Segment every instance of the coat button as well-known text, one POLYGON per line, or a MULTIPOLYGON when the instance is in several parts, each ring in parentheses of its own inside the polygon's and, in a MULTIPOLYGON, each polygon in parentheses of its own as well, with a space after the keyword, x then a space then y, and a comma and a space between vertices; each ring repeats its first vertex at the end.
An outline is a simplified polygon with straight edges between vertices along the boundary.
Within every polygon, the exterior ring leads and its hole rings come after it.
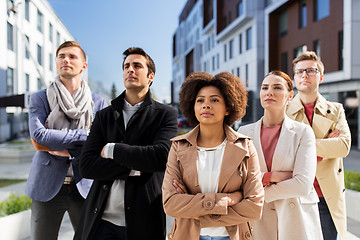
POLYGON ((252 238, 251 237, 251 233, 250 232, 246 232, 245 234, 245 238, 248 239, 252 238))
POLYGON ((327 110, 327 113, 331 113, 331 111, 329 110, 327 110))
POLYGON ((208 208, 209 209, 213 207, 213 202, 209 201, 206 201, 204 204, 205 208, 208 208))
POLYGON ((95 214, 99 213, 98 212, 98 208, 95 208, 94 211, 95 214))
POLYGON ((292 202, 288 205, 292 208, 296 207, 294 206, 296 205, 292 202))
POLYGON ((103 187, 103 190, 107 191, 108 190, 108 186, 107 185, 103 185, 102 189, 103 187))

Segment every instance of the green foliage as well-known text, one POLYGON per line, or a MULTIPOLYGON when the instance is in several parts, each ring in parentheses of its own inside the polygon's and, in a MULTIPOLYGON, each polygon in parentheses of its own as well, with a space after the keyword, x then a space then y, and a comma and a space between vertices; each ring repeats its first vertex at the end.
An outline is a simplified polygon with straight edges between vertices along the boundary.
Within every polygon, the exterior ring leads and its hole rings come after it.
POLYGON ((348 170, 345 170, 344 175, 345 173, 345 186, 348 190, 349 189, 357 191, 360 191, 360 175, 358 171, 357 173, 357 170, 352 171, 348 170))
POLYGON ((30 208, 31 206, 31 199, 26 196, 23 194, 19 196, 17 196, 13 193, 11 193, 8 200, 1 202, 0 203, 0 216, 5 216, 9 215, 26 210, 30 208))
POLYGON ((26 181, 25 179, 0 179, 0 187, 4 187, 9 185, 18 183, 26 181))

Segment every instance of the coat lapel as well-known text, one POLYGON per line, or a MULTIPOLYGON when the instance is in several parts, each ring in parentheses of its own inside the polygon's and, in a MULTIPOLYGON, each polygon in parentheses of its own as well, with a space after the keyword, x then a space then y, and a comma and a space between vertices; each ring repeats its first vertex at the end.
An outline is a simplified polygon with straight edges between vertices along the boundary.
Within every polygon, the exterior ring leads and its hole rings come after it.
POLYGON ((294 144, 293 142, 295 138, 294 137, 295 133, 291 130, 294 128, 293 124, 288 117, 285 117, 285 118, 282 125, 280 134, 273 156, 271 171, 279 171, 282 169, 286 159, 285 155, 289 152, 289 148, 294 144))
POLYGON ((260 134, 261 134, 262 118, 260 120, 255 123, 254 133, 253 140, 254 145, 257 150, 259 160, 260 168, 261 172, 268 172, 268 171, 264 155, 262 150, 260 134))

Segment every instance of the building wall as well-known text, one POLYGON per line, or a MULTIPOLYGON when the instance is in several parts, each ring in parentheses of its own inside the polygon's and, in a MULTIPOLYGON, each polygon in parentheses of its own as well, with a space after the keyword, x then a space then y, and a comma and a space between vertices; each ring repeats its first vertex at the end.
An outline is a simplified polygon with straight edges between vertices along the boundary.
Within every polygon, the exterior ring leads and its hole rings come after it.
MULTIPOLYGON (((15 1, 15 6, 16 13, 11 12, 7 13, 8 6, 11 6, 8 0, 0 0, 0 32, 5 33, 0 35, 0 67, 5 73, 5 74, 0 73, 0 89, 7 89, 6 88, 6 73, 8 67, 14 69, 14 84, 13 93, 14 95, 34 92, 47 87, 56 75, 55 54, 57 47, 66 40, 73 40, 74 38, 67 29, 58 17, 50 5, 46 0, 33 0, 29 1, 29 21, 25 17, 25 0, 19 1, 15 1), (14 46, 14 50, 9 50, 7 46, 7 22, 13 26, 14 46), (42 31, 37 30, 38 14, 38 10, 42 15, 42 31), (30 59, 25 58, 26 35, 29 39, 28 49, 30 53, 30 59), (38 45, 42 49, 41 53, 42 64, 38 64, 38 45), (29 88, 27 92, 26 85, 25 74, 29 74, 29 88), (52 40, 50 40, 50 22, 52 26, 52 40), (52 69, 49 68, 52 64, 52 69)), ((18 107, 8 107, 0 110, 0 142, 4 141, 10 138, 22 136, 28 134, 27 118, 27 109, 22 109, 18 107)), ((0 90, 0 96, 12 95, 3 90, 0 90)))

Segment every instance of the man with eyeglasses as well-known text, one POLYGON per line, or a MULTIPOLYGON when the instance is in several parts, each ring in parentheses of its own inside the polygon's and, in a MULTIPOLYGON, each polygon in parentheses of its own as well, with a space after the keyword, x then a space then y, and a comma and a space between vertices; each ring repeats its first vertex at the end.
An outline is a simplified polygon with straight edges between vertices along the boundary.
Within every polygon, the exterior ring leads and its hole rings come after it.
POLYGON ((318 204, 323 235, 325 240, 336 240, 338 234, 338 239, 343 239, 347 230, 346 223, 345 193, 343 163, 343 158, 347 156, 349 152, 351 144, 351 139, 349 127, 347 122, 342 104, 328 101, 319 93, 319 84, 323 81, 324 75, 324 65, 318 56, 313 51, 308 51, 303 53, 293 60, 294 79, 298 93, 291 102, 287 109, 287 115, 294 120, 308 124, 312 127, 316 137, 317 161, 317 166, 316 177, 314 183, 314 187, 319 197, 320 201, 318 204))

